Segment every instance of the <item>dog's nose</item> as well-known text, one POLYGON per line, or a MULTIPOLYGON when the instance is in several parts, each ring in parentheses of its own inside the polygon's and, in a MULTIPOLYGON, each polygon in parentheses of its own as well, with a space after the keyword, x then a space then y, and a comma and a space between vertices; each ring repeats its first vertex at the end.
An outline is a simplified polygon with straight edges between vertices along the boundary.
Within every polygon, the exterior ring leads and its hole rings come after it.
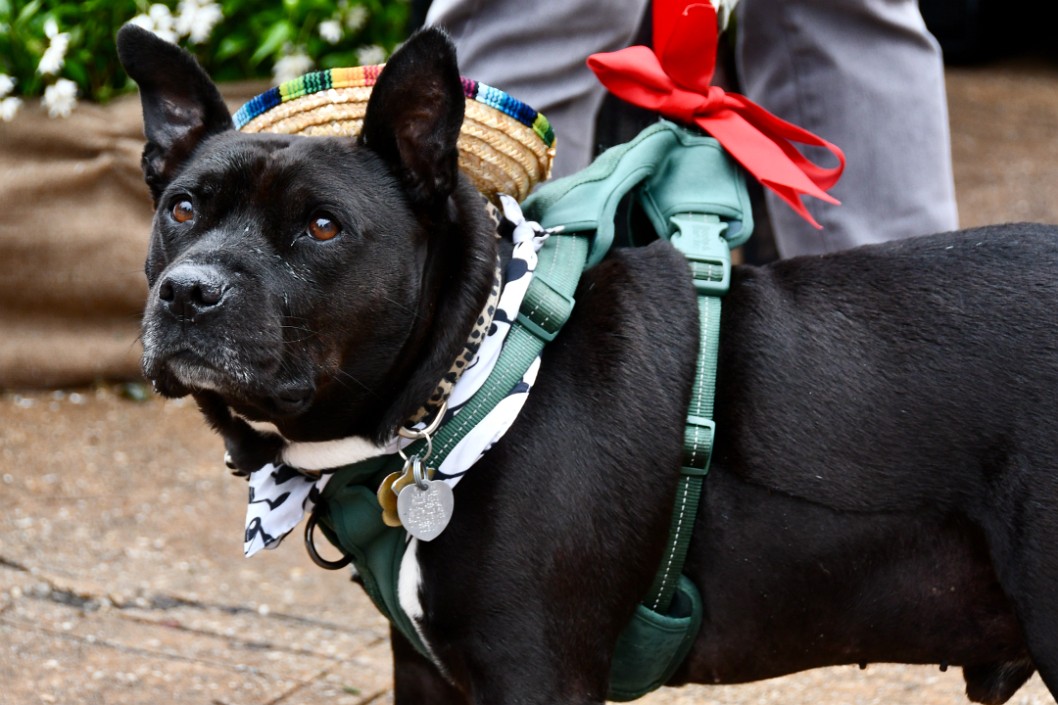
POLYGON ((181 264, 170 271, 159 284, 158 295, 164 306, 178 319, 193 322, 219 306, 228 287, 225 278, 217 268, 209 265, 181 264))

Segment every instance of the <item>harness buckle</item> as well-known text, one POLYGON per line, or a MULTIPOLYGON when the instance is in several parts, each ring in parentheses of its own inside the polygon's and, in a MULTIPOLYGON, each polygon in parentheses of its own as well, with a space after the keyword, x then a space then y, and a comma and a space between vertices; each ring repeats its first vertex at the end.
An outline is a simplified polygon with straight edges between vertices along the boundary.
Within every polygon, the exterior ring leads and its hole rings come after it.
POLYGON ((714 421, 705 417, 688 415, 686 419, 684 438, 682 475, 704 477, 709 470, 716 429, 714 421))
POLYGON ((726 293, 730 287, 731 267, 730 246, 723 236, 729 225, 716 216, 694 213, 682 213, 669 218, 677 230, 670 236, 670 241, 686 258, 690 266, 695 287, 699 295, 712 296, 720 296, 726 293))
POLYGON ((552 342, 569 317, 575 305, 573 297, 564 293, 537 274, 532 280, 524 298, 516 320, 531 333, 544 342, 552 342))

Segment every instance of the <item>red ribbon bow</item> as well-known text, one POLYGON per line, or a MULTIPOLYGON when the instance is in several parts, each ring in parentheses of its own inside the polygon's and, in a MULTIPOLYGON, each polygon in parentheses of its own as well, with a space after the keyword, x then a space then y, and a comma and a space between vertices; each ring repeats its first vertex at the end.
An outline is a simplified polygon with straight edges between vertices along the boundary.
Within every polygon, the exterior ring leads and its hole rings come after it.
POLYGON ((695 125, 715 137, 736 161, 816 228, 821 228, 804 207, 799 195, 807 194, 833 204, 840 203, 824 191, 837 182, 845 166, 845 156, 838 147, 805 130, 775 116, 741 95, 726 92, 710 83, 714 74, 717 43, 717 14, 709 2, 689 4, 684 0, 654 0, 654 51, 644 46, 634 46, 615 52, 594 54, 588 58, 588 65, 610 92, 629 102, 683 123, 695 125), (839 166, 824 169, 804 157, 791 142, 827 148, 838 159, 839 166))

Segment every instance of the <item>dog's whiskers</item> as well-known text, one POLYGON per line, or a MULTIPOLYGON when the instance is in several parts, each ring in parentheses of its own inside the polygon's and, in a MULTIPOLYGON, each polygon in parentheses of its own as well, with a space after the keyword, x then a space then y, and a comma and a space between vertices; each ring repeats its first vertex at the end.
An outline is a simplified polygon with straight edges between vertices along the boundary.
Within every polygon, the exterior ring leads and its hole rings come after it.
POLYGON ((400 309, 402 312, 410 314, 418 321, 422 318, 421 314, 419 311, 384 294, 380 296, 387 302, 400 309))
POLYGON ((351 387, 344 382, 342 378, 347 379, 354 383, 373 397, 377 399, 381 398, 374 390, 349 373, 344 370, 338 369, 333 379, 347 389, 351 389, 351 387))
POLYGON ((284 324, 279 327, 284 330, 298 331, 304 334, 300 337, 295 337, 288 339, 284 337, 282 341, 284 345, 304 342, 319 337, 318 332, 311 328, 300 325, 294 325, 284 324))

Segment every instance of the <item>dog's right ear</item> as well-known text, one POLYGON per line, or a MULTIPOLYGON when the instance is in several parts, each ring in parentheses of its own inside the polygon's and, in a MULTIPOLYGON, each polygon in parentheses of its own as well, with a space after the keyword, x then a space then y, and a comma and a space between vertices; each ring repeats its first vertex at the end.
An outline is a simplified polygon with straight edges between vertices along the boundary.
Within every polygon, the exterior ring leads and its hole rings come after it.
POLYGON ((120 60, 127 73, 139 86, 144 119, 144 129, 147 142, 142 159, 144 175, 156 204, 162 192, 201 141, 207 137, 233 128, 231 117, 214 83, 189 53, 138 26, 127 24, 117 34, 117 47, 120 60))

